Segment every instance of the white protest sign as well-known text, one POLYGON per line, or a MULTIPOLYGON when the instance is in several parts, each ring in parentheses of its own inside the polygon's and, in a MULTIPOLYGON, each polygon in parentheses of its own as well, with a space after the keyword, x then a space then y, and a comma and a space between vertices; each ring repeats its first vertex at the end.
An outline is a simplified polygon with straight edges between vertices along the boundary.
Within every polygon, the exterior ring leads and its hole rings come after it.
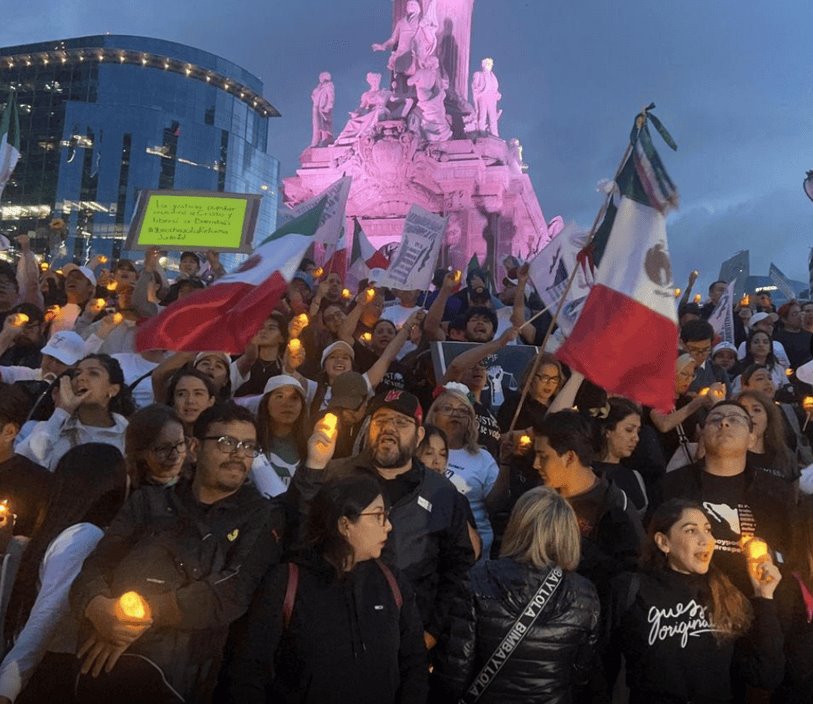
POLYGON ((722 341, 735 342, 734 335, 734 327, 733 312, 735 292, 736 279, 728 284, 726 291, 721 297, 717 305, 713 310, 708 320, 714 330, 715 334, 720 336, 722 341))
POLYGON ((431 213, 414 204, 407 215, 400 243, 383 277, 377 282, 379 286, 404 290, 427 290, 430 285, 446 227, 446 218, 431 213))

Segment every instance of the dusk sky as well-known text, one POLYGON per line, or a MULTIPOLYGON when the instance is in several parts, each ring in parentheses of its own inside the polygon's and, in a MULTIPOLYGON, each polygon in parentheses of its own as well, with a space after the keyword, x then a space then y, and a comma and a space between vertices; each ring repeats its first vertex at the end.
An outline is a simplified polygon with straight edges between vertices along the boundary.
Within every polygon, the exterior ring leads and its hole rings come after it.
MULTIPOLYGON (((669 236, 678 286, 692 268, 699 268, 703 285, 715 278, 721 261, 741 249, 750 248, 752 273, 764 274, 772 260, 790 277, 807 281, 807 255, 813 240, 813 206, 800 187, 806 170, 813 169, 813 80, 810 57, 811 0, 759 3, 726 0, 683 0, 677 2, 582 0, 475 0, 472 64, 493 55, 503 97, 502 137, 519 137, 546 220, 560 215, 587 228, 601 202, 595 183, 611 176, 623 150, 635 112, 651 100, 680 147, 674 154, 655 136, 661 155, 681 193, 681 209, 670 217, 669 236)), ((341 129, 344 116, 357 105, 367 70, 386 71, 386 54, 372 54, 369 44, 387 39, 391 29, 391 0, 209 0, 189 1, 30 0, 8 13, 0 29, 0 46, 108 32, 152 36, 196 46, 237 62, 263 79, 266 96, 284 115, 270 124, 270 151, 282 161, 282 176, 291 175, 310 136, 310 94, 320 71, 331 71, 336 87, 335 129, 341 129)))

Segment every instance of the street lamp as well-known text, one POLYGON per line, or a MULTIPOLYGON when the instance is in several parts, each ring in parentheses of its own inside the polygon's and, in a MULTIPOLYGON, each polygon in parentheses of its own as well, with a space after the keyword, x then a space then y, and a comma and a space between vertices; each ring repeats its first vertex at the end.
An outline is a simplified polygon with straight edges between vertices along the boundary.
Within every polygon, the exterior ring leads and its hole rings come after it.
POLYGON ((803 182, 803 187, 806 194, 813 202, 813 170, 810 171, 807 171, 805 180, 803 182))

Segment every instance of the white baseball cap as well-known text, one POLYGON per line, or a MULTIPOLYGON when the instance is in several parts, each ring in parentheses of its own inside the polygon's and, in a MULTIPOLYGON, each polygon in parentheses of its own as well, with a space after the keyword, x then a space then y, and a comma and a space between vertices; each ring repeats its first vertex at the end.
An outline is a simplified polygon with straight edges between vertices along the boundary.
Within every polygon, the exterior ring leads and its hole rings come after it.
POLYGON ((63 274, 67 279, 67 277, 71 271, 78 270, 94 287, 98 284, 95 276, 91 269, 85 266, 80 266, 73 263, 67 263, 62 268, 63 274))
POLYGON ((71 366, 75 364, 86 355, 85 342, 78 334, 72 331, 60 331, 52 335, 47 344, 42 348, 41 353, 49 355, 66 365, 71 366))

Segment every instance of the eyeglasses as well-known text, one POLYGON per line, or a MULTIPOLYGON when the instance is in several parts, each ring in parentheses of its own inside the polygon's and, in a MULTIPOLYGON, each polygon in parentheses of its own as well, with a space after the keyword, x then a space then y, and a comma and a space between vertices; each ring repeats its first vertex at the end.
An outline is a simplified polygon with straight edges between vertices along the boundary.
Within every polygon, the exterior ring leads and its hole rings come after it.
POLYGON ((175 444, 167 443, 169 444, 158 445, 150 448, 154 454, 160 457, 168 458, 174 454, 174 453, 180 455, 185 453, 187 449, 187 440, 185 439, 175 444))
POLYGON ((687 350, 689 354, 694 356, 697 355, 704 355, 710 352, 712 348, 711 345, 706 346, 699 348, 695 346, 687 345, 687 350))
POLYGON ((221 436, 205 436, 202 440, 215 440, 220 450, 230 454, 241 451, 246 455, 252 458, 258 457, 261 453, 261 448, 256 442, 250 441, 239 441, 235 438, 227 435, 221 436))
POLYGON ((401 415, 393 416, 376 417, 371 420, 371 426, 379 430, 386 425, 391 424, 398 430, 405 430, 417 423, 413 420, 401 415))
POLYGON ((535 379, 543 383, 556 382, 557 384, 560 380, 560 376, 549 376, 544 374, 542 375, 535 375, 535 379))
POLYGON ((387 508, 381 511, 367 512, 363 512, 358 515, 361 516, 373 516, 377 518, 377 522, 379 526, 384 527, 390 515, 391 509, 387 508))
POLYGON ((458 406, 454 406, 449 404, 445 404, 438 407, 437 411, 440 413, 451 416, 455 416, 464 417, 469 415, 470 411, 466 407, 458 406))
POLYGON ((723 422, 727 422, 731 424, 738 424, 751 430, 752 422, 750 417, 738 413, 724 414, 719 414, 715 413, 710 415, 706 419, 705 424, 718 427, 722 426, 723 422))

